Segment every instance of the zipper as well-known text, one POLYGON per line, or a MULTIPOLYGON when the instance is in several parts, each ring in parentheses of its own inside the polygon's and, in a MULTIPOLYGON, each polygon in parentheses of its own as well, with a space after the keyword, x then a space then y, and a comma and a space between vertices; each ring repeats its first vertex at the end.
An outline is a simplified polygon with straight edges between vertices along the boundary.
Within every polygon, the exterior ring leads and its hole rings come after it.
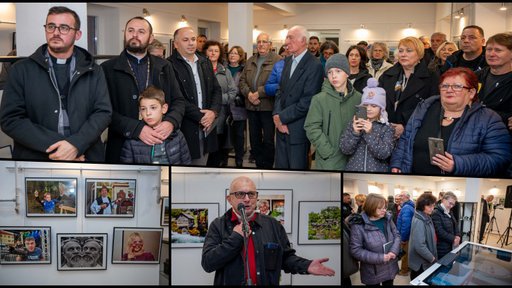
POLYGON ((329 136, 330 129, 331 117, 332 112, 330 109, 329 114, 328 121, 327 132, 327 136, 329 136))
POLYGON ((367 149, 368 145, 366 144, 365 143, 365 148, 364 163, 364 170, 362 170, 366 172, 367 170, 367 149))

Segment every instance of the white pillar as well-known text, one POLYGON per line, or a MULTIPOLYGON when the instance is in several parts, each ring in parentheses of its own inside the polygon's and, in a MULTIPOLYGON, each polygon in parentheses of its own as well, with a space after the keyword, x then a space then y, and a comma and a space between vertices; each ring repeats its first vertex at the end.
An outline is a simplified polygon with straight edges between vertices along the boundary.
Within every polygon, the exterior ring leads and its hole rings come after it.
POLYGON ((44 27, 48 11, 52 6, 65 6, 75 11, 79 16, 81 24, 82 37, 74 44, 87 50, 87 3, 16 3, 16 38, 17 56, 28 56, 34 53, 37 48, 46 42, 44 27))
POLYGON ((253 3, 228 3, 228 28, 229 48, 236 45, 241 46, 247 54, 247 58, 252 57, 253 45, 253 3))

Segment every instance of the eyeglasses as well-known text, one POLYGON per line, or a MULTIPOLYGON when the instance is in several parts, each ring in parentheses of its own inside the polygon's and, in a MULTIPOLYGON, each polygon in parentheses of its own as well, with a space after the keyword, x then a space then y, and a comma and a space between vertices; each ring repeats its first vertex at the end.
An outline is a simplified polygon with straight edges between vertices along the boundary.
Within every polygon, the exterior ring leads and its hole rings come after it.
POLYGON ((452 91, 458 92, 462 91, 464 88, 469 90, 472 87, 465 86, 461 84, 441 84, 440 86, 439 84, 439 89, 445 91, 447 91, 450 87, 454 90, 452 91))
POLYGON ((271 42, 265 40, 261 40, 256 42, 258 43, 256 44, 267 44, 271 42))
POLYGON ((228 54, 230 55, 240 55, 237 53, 239 52, 233 51, 228 54))
POLYGON ((258 192, 254 191, 245 192, 241 191, 237 191, 237 192, 230 193, 230 195, 236 195, 234 196, 238 199, 244 199, 246 195, 250 198, 248 199, 254 199, 258 196, 258 192))
POLYGON ((58 29, 61 34, 65 35, 69 33, 71 29, 75 30, 79 30, 77 29, 64 24, 59 26, 54 25, 56 24, 51 23, 50 24, 42 25, 45 27, 45 31, 49 33, 52 33, 56 30, 54 29, 58 29))

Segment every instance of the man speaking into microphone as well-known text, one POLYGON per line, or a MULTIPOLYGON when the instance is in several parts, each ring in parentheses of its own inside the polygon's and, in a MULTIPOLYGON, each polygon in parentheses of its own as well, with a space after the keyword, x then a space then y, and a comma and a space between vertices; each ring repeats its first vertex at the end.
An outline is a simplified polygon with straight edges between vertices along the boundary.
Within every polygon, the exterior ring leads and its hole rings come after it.
POLYGON ((291 248, 284 228, 276 219, 255 212, 258 195, 254 182, 246 176, 241 176, 234 179, 231 183, 229 193, 226 197, 232 208, 223 215, 212 222, 208 230, 203 247, 201 264, 204 270, 209 273, 216 271, 213 285, 245 285, 249 283, 253 285, 279 285, 280 274, 282 269, 287 273, 297 274, 295 273, 328 276, 334 276, 335 271, 321 264, 329 260, 328 258, 309 260, 295 255, 295 250, 291 248), (244 212, 247 223, 247 250, 245 250, 242 214, 244 212))

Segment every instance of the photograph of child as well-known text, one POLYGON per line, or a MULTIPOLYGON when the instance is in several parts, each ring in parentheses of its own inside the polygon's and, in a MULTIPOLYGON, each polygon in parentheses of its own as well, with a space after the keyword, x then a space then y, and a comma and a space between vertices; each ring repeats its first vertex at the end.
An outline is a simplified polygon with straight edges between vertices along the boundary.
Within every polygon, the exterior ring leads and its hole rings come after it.
POLYGON ((26 211, 27 217, 36 216, 51 216, 76 217, 76 188, 77 178, 25 178, 26 211))

